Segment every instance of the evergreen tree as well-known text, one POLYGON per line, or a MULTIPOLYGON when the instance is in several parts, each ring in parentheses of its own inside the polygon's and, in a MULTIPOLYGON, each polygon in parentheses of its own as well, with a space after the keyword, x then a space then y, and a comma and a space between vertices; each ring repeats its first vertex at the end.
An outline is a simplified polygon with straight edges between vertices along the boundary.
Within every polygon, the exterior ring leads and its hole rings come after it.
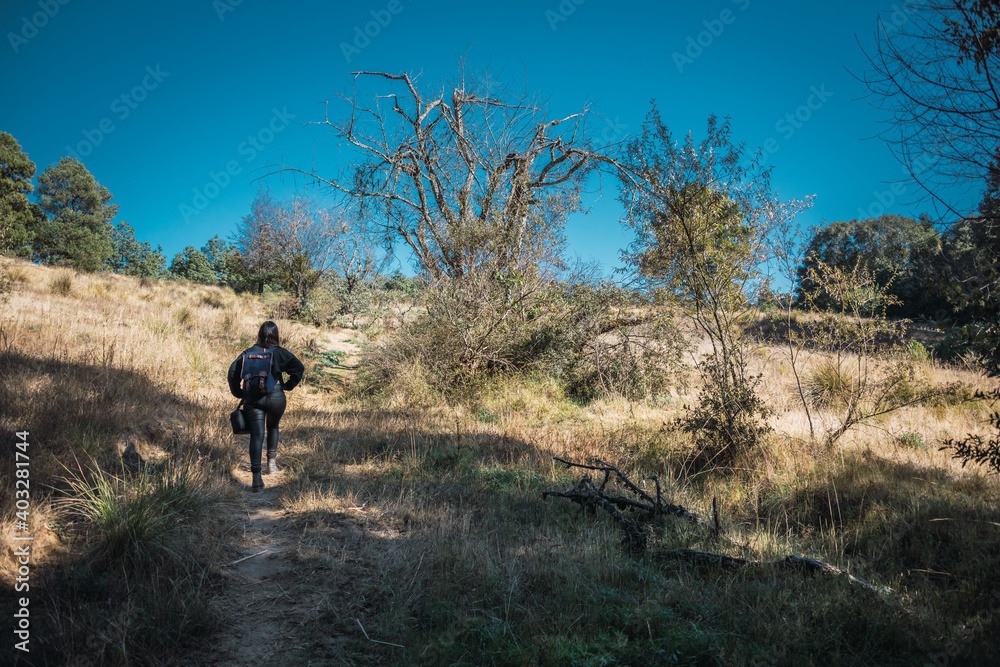
POLYGON ((228 244, 216 234, 213 238, 209 239, 206 243, 200 250, 208 262, 215 276, 215 283, 230 285, 230 264, 235 253, 232 247, 228 244))
POLYGON ((958 319, 963 325, 963 338, 985 359, 987 368, 994 374, 1000 374, 1000 153, 986 173, 986 185, 978 216, 966 218, 953 225, 944 236, 944 245, 947 264, 946 280, 949 290, 949 299, 958 319))
POLYGON ((14 137, 5 132, 0 132, 0 250, 11 250, 18 255, 30 255, 30 243, 34 235, 32 230, 41 222, 44 217, 36 205, 26 197, 33 192, 34 187, 31 181, 36 172, 36 166, 23 151, 14 137))
POLYGON ((38 227, 33 241, 34 255, 48 263, 69 263, 76 268, 88 271, 103 269, 113 253, 112 228, 111 220, 117 215, 118 206, 110 203, 113 197, 108 189, 100 185, 81 163, 74 158, 63 157, 57 165, 50 166, 41 174, 37 191, 40 208, 48 217, 38 227))
POLYGON ((281 255, 277 243, 282 214, 281 208, 266 189, 261 188, 251 206, 251 212, 243 218, 237 227, 233 245, 234 257, 229 263, 232 280, 262 293, 266 284, 275 282, 279 279, 276 272, 276 259, 281 255))
POLYGON ((143 277, 159 278, 166 272, 165 259, 162 253, 162 247, 158 246, 154 251, 148 242, 139 242, 135 237, 134 231, 127 222, 119 222, 112 231, 113 253, 107 263, 107 268, 119 274, 143 277))
POLYGON ((177 254, 171 264, 169 272, 173 277, 203 284, 212 284, 216 282, 215 275, 209 262, 201 252, 192 246, 187 246, 183 252, 177 254))

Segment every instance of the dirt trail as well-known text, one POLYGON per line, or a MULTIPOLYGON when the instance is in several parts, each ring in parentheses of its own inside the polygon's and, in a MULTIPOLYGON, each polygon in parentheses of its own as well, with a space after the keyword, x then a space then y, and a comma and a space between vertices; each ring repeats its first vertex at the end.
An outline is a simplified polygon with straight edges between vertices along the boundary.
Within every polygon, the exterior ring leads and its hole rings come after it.
MULTIPOLYGON (((206 664, 233 666, 274 664, 290 647, 289 642, 293 634, 291 625, 315 600, 307 600, 308 596, 296 586, 296 565, 290 557, 289 550, 296 538, 278 501, 282 474, 264 476, 266 487, 261 493, 245 492, 238 505, 239 521, 243 522, 243 536, 237 540, 243 557, 251 557, 223 568, 225 592, 216 598, 217 610, 225 625, 212 639, 212 650, 204 656, 206 664)), ((248 489, 252 478, 247 465, 242 465, 234 473, 241 485, 248 489)))
MULTIPOLYGON (((316 536, 316 527, 308 516, 293 516, 280 507, 284 473, 264 475, 265 489, 258 493, 249 492, 252 476, 245 462, 232 472, 244 492, 238 503, 233 524, 244 529, 237 539, 238 553, 234 554, 233 564, 223 567, 222 591, 212 601, 223 626, 210 637, 208 650, 199 651, 199 663, 229 667, 280 664, 306 664, 318 657, 329 661, 329 638, 306 639, 300 630, 303 625, 313 626, 328 600, 329 590, 347 589, 356 569, 350 559, 339 568, 298 558, 298 547, 304 535, 316 536), (319 587, 309 584, 323 577, 326 585, 319 587)), ((342 546, 348 553, 353 552, 364 531, 346 515, 323 522, 321 534, 330 544, 342 546)))
MULTIPOLYGON (((262 476, 266 487, 259 493, 250 492, 252 478, 248 461, 243 461, 230 472, 242 489, 230 525, 240 531, 236 536, 237 551, 232 554, 232 564, 224 566, 221 592, 214 597, 213 604, 223 626, 209 638, 207 650, 200 650, 197 658, 199 663, 228 667, 285 664, 328 664, 334 658, 331 637, 308 637, 301 627, 315 628, 319 617, 328 605, 330 590, 346 592, 358 569, 353 553, 364 538, 365 530, 357 520, 346 515, 325 515, 322 519, 288 512, 280 506, 287 472, 262 476), (308 542, 317 538, 343 552, 344 557, 336 564, 301 558, 299 548, 304 539, 308 542), (324 586, 316 586, 317 576, 323 579, 324 586)), ((321 348, 342 350, 351 355, 357 352, 356 341, 347 342, 349 335, 343 334, 322 340, 321 348)), ((283 463, 279 444, 278 465, 283 463)), ((330 372, 318 368, 313 372, 330 372)))

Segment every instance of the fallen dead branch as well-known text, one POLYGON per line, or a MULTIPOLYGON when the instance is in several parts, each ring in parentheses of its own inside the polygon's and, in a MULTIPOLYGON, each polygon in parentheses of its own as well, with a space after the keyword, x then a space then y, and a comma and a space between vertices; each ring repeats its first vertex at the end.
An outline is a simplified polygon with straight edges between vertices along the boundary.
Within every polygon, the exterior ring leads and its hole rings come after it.
MULTIPOLYGON (((682 506, 664 502, 658 478, 652 477, 656 484, 656 499, 645 492, 616 467, 596 459, 592 464, 581 464, 554 457, 559 462, 570 468, 574 467, 603 473, 603 481, 598 485, 587 474, 569 491, 546 491, 542 493, 543 499, 550 496, 566 498, 586 509, 593 510, 598 507, 606 511, 623 530, 623 546, 634 555, 644 554, 648 546, 648 532, 641 520, 664 516, 672 516, 709 530, 716 536, 723 536, 716 502, 713 497, 713 519, 706 520, 682 506), (607 485, 614 479, 638 498, 610 494, 607 485), (639 512, 639 520, 626 517, 625 511, 639 512)), ((654 560, 682 560, 693 563, 716 565, 733 570, 767 566, 795 570, 847 576, 850 581, 872 592, 878 592, 874 586, 826 562, 797 555, 790 555, 778 561, 762 561, 691 549, 655 551, 650 554, 654 560)), ((744 549, 748 548, 727 538, 732 543, 744 549)))
POLYGON ((729 569, 738 570, 751 567, 760 567, 769 566, 781 569, 796 570, 810 572, 818 572, 834 575, 845 575, 850 582, 857 584, 869 591, 877 593, 878 589, 866 582, 837 567, 823 561, 796 555, 790 555, 776 561, 769 561, 753 560, 690 549, 659 551, 651 554, 654 560, 683 560, 694 563, 719 565, 729 569))
POLYGON ((593 465, 581 464, 554 457, 556 461, 565 464, 568 468, 575 467, 603 472, 605 477, 598 488, 589 477, 585 476, 577 486, 569 492, 557 492, 549 491, 543 492, 543 498, 550 496, 566 497, 586 507, 596 503, 595 497, 601 499, 621 509, 643 510, 651 516, 660 515, 669 515, 684 519, 695 525, 710 526, 709 522, 682 506, 663 502, 661 489, 658 477, 651 477, 656 486, 656 496, 655 500, 615 467, 596 459, 593 465), (612 477, 621 482, 625 488, 639 497, 640 501, 618 496, 606 495, 605 490, 612 477))

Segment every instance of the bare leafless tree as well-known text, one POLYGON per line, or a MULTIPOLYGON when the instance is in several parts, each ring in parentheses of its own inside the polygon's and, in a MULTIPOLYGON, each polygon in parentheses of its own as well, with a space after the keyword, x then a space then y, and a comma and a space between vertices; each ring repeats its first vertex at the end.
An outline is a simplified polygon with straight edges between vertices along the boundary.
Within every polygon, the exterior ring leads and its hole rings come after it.
POLYGON ((334 251, 341 235, 342 223, 336 211, 322 208, 307 198, 299 197, 283 204, 274 233, 273 263, 285 287, 294 293, 295 297, 302 302, 306 300, 310 292, 336 265, 336 255, 334 251))
POLYGON ((361 214, 379 229, 389 244, 400 240, 411 249, 421 270, 431 279, 458 278, 485 270, 492 274, 558 265, 564 218, 580 208, 580 195, 585 179, 597 165, 611 164, 608 148, 593 139, 593 114, 589 109, 552 119, 546 105, 531 95, 497 83, 486 75, 469 75, 463 66, 456 81, 435 92, 420 87, 412 75, 380 72, 355 72, 354 88, 341 98, 347 107, 346 118, 331 120, 328 109, 324 124, 356 151, 359 159, 339 176, 328 178, 293 168, 329 185, 359 206, 361 214), (370 81, 378 82, 377 92, 371 101, 363 101, 359 87, 370 81))
POLYGON ((361 219, 355 215, 341 215, 339 221, 338 236, 331 249, 333 261, 333 270, 337 275, 338 279, 343 281, 344 291, 349 294, 354 292, 362 285, 381 275, 389 263, 390 257, 379 249, 375 238, 365 228, 361 219))
POLYGON ((890 16, 878 20, 874 52, 866 53, 872 68, 862 77, 879 106, 891 114, 891 120, 882 135, 911 178, 933 202, 953 216, 969 214, 969 207, 961 203, 970 192, 978 193, 1000 145, 1000 92, 996 82, 1000 72, 1000 4, 995 0, 928 0, 905 3, 890 16))

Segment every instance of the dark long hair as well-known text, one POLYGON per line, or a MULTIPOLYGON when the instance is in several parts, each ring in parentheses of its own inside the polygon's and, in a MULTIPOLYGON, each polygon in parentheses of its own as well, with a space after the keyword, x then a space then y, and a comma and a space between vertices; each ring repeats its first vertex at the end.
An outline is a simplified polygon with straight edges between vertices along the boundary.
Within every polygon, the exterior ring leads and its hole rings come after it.
POLYGON ((280 345, 277 325, 271 321, 265 321, 260 327, 257 340, 256 345, 266 349, 280 345))

